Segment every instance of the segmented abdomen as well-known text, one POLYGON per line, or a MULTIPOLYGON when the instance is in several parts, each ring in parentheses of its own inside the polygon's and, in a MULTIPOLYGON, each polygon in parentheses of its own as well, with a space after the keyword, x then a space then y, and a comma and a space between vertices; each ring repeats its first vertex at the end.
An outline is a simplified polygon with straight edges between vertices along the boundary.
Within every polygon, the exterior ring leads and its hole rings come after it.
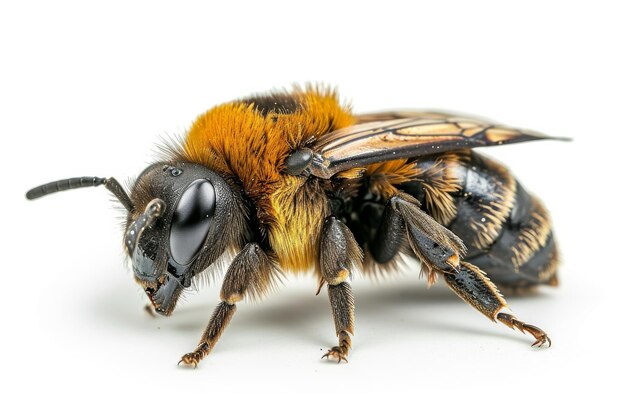
POLYGON ((465 259, 485 271, 489 277, 503 286, 524 287, 542 283, 556 285, 557 251, 552 232, 550 218, 543 204, 524 189, 505 167, 483 156, 471 151, 462 151, 409 161, 414 165, 416 173, 412 180, 401 184, 397 187, 421 200, 425 210, 441 223, 445 225, 461 238, 469 249, 465 259))

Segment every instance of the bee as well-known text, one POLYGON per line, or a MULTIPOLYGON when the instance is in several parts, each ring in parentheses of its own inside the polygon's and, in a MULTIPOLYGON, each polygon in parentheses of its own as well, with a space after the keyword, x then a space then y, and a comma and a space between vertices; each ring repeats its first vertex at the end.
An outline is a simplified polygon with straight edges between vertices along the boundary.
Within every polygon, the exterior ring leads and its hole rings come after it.
POLYGON ((318 293, 326 284, 338 342, 323 357, 346 362, 352 343, 355 301, 349 280, 361 270, 385 274, 408 256, 417 259, 430 285, 439 277, 463 300, 493 321, 532 335, 536 347, 552 345, 546 332, 511 315, 497 286, 520 290, 544 285, 557 286, 558 253, 548 213, 541 201, 527 191, 503 166, 471 149, 550 138, 543 134, 452 114, 433 112, 386 112, 358 115, 340 102, 335 91, 319 87, 295 88, 291 91, 273 92, 218 105, 197 118, 182 140, 167 145, 161 159, 146 168, 131 186, 129 195, 115 178, 83 177, 56 181, 29 190, 26 198, 33 199, 59 191, 104 185, 127 210, 123 245, 131 261, 134 279, 144 290, 155 312, 171 316, 183 291, 202 275, 214 273, 221 261, 230 260, 222 281, 219 301, 198 344, 193 351, 182 356, 179 364, 197 366, 212 350, 243 299, 263 297, 287 273, 313 270, 319 281, 318 293))

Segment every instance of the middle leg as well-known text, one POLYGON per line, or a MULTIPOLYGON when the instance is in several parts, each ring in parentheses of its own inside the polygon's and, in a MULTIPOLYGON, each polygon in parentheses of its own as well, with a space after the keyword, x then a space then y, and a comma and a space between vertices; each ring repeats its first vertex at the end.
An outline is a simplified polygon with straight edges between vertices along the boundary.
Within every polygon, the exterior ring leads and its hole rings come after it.
POLYGON ((338 362, 347 361, 348 353, 352 346, 351 337, 354 332, 354 299, 351 287, 347 279, 351 277, 353 271, 360 267, 364 255, 347 226, 333 216, 329 216, 325 221, 321 237, 320 252, 320 263, 321 277, 320 288, 324 283, 328 284, 328 292, 339 344, 328 351, 322 358, 336 358, 338 362))

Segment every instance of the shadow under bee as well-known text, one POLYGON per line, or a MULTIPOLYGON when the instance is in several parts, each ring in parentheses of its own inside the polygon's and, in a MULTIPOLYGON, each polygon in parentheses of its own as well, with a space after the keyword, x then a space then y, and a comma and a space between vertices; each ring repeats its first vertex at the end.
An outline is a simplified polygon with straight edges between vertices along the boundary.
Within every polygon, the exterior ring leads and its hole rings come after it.
MULTIPOLYGON (((449 332, 460 334, 487 336, 525 343, 523 339, 512 338, 507 334, 483 325, 468 323, 464 320, 474 312, 443 285, 436 284, 431 288, 426 288, 424 282, 407 275, 388 283, 368 282, 364 279, 354 280, 355 291, 359 296, 356 311, 361 326, 358 336, 367 337, 370 348, 387 342, 375 336, 379 330, 394 334, 427 332, 445 335, 449 332)), ((329 314, 327 295, 314 296, 314 285, 306 286, 296 280, 290 280, 291 284, 268 296, 263 303, 254 302, 242 303, 237 316, 228 332, 230 349, 248 346, 260 338, 259 331, 266 335, 272 335, 272 340, 300 340, 324 346, 328 343, 328 327, 332 325, 323 319, 329 314)), ((151 331, 146 322, 154 322, 154 328, 170 333, 194 334, 205 324, 207 312, 211 311, 211 300, 215 299, 216 288, 201 289, 201 296, 206 302, 189 304, 183 303, 174 315, 168 318, 152 317, 142 311, 142 304, 149 302, 138 292, 136 297, 120 298, 120 294, 127 293, 120 288, 110 287, 106 291, 97 293, 92 301, 91 310, 101 319, 135 331, 151 331)), ((550 299, 550 294, 538 293, 527 296, 523 300, 550 299)))

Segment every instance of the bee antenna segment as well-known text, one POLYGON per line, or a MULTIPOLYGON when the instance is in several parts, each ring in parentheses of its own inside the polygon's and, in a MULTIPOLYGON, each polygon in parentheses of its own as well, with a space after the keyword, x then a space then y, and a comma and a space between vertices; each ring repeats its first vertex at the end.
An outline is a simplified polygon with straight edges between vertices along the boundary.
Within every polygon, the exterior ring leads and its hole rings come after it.
POLYGON ((26 194, 26 198, 29 200, 37 199, 46 195, 62 191, 80 188, 93 187, 104 185, 120 202, 130 213, 134 208, 131 199, 121 185, 115 178, 83 177, 75 177, 56 181, 41 185, 30 190, 26 194))

